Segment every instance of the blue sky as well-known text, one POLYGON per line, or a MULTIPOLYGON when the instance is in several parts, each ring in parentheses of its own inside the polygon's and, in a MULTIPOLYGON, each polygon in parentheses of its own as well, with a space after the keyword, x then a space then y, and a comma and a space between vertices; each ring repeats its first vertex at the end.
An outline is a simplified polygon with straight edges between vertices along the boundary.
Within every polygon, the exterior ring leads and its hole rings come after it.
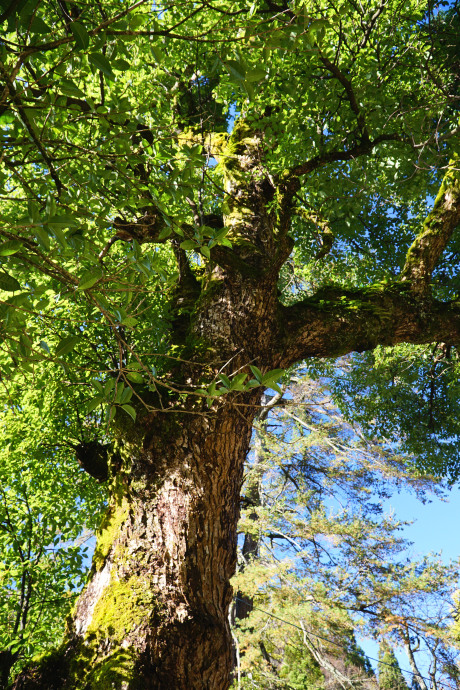
POLYGON ((431 503, 423 504, 413 496, 404 491, 392 497, 385 506, 388 511, 392 506, 398 518, 405 520, 415 520, 414 524, 406 528, 404 533, 410 541, 414 542, 410 552, 415 554, 425 554, 431 552, 441 552, 444 560, 456 559, 460 558, 460 489, 457 485, 447 495, 448 502, 442 501, 434 496, 431 503))

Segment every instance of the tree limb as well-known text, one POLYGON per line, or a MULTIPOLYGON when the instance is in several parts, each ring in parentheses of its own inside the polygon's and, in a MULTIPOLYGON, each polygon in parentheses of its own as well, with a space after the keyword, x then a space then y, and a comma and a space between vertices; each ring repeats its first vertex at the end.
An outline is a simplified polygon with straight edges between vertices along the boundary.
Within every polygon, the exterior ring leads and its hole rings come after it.
POLYGON ((409 283, 412 291, 420 296, 426 294, 429 288, 432 273, 441 255, 448 243, 454 231, 460 222, 460 170, 458 162, 455 158, 450 163, 432 210, 426 219, 420 232, 409 249, 406 258, 405 265, 401 274, 401 279, 409 283))
POLYGON ((343 289, 339 287, 326 287, 311 297, 289 307, 280 306, 280 317, 279 322, 283 324, 281 342, 275 366, 287 367, 307 357, 337 357, 353 351, 361 352, 372 349, 379 345, 389 346, 404 342, 419 344, 440 341, 450 344, 460 343, 460 301, 444 303, 431 299, 421 300, 411 292, 409 284, 395 282, 390 284, 380 283, 360 289, 343 289))

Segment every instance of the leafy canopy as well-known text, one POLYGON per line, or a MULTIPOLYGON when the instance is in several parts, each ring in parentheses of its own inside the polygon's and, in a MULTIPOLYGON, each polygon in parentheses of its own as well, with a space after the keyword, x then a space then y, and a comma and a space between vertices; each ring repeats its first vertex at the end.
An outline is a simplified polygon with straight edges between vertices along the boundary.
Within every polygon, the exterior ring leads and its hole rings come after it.
MULTIPOLYGON (((351 3, 296 2, 281 9, 268 3, 183 3, 154 8, 147 2, 62 5, 30 1, 9 6, 2 15, 4 36, 0 46, 0 64, 3 92, 0 113, 3 149, 0 170, 2 192, 0 270, 3 373, 9 378, 57 359, 78 381, 93 381, 87 409, 110 400, 135 415, 126 386, 130 380, 155 386, 155 379, 170 368, 170 357, 178 354, 168 340, 168 297, 179 276, 170 246, 177 240, 202 270, 217 244, 232 244, 221 223, 206 225, 205 216, 224 213, 223 164, 233 153, 221 151, 226 129, 234 116, 263 129, 265 138, 264 165, 275 183, 288 169, 305 174, 296 195, 298 211, 292 225, 294 265, 309 266, 299 277, 302 289, 316 289, 326 282, 360 285, 392 275, 401 268, 406 248, 419 219, 413 209, 440 184, 436 166, 453 145, 456 123, 445 69, 449 56, 444 33, 428 26, 421 2, 351 3), (106 390, 112 369, 123 371, 124 390, 106 390), (357 144, 357 134, 363 142, 374 142, 363 159, 357 144), (431 167, 432 175, 416 174, 414 151, 420 168, 431 167), (333 251, 327 257, 327 232, 335 241, 333 251), (311 262, 322 246, 325 260, 311 262), (196 208, 202 223, 196 227, 196 208)), ((283 275, 287 300, 296 294, 283 275)))

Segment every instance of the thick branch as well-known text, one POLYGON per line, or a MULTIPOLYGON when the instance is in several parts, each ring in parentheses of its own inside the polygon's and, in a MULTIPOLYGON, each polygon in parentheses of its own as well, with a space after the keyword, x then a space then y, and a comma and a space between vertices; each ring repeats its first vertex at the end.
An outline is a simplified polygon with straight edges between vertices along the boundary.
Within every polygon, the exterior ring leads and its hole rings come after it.
POLYGON ((280 322, 283 326, 282 345, 279 350, 276 365, 286 367, 308 357, 336 357, 355 351, 361 352, 372 349, 379 345, 391 346, 403 342, 418 344, 434 342, 444 342, 448 344, 460 344, 460 301, 442 303, 435 300, 421 300, 409 290, 409 285, 399 282, 389 284, 377 284, 361 289, 347 290, 336 287, 324 288, 315 295, 289 307, 280 307, 280 322))
POLYGON ((458 161, 454 160, 450 164, 431 212, 426 219, 419 234, 414 241, 408 251, 404 268, 401 275, 402 280, 410 282, 411 290, 416 294, 422 295, 427 292, 433 271, 453 232, 460 223, 460 172, 458 161))

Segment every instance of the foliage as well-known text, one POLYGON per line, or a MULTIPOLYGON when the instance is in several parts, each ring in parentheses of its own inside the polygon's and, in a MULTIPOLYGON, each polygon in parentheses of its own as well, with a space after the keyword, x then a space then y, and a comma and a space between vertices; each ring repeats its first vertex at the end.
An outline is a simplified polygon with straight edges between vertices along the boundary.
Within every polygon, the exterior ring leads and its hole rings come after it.
POLYGON ((377 348, 371 353, 356 355, 348 362, 344 362, 342 374, 334 379, 332 386, 342 410, 349 416, 360 422, 370 437, 385 439, 390 447, 397 447, 400 451, 412 454, 421 470, 450 477, 451 484, 457 480, 460 467, 460 460, 457 440, 460 429, 457 410, 459 371, 458 350, 442 342, 429 346, 418 347, 401 345, 391 350, 387 348, 377 348))
POLYGON ((0 516, 0 546, 2 557, 0 576, 0 652, 2 656, 2 680, 6 683, 10 665, 15 664, 16 671, 30 658, 54 646, 63 634, 65 621, 81 588, 85 582, 89 567, 87 542, 98 526, 107 491, 98 485, 75 463, 73 450, 61 442, 65 427, 74 421, 71 407, 66 409, 58 377, 43 372, 37 381, 37 390, 24 392, 14 387, 8 389, 7 400, 3 407, 0 428, 0 465, 1 487, 0 516))
MULTIPOLYGON (((231 113, 243 113, 247 122, 263 129, 268 142, 265 161, 273 176, 335 148, 356 125, 354 99, 361 101, 368 134, 380 131, 390 116, 396 128, 367 159, 338 161, 334 172, 320 165, 297 195, 301 202, 291 233, 297 244, 294 257, 304 264, 318 252, 323 217, 336 240, 332 253, 309 268, 310 287, 320 286, 326 275, 329 282, 368 282, 400 269, 426 193, 434 193, 441 178, 436 174, 422 178, 413 174, 413 149, 405 144, 416 133, 421 142, 448 105, 436 77, 420 71, 420 64, 432 60, 431 69, 440 71, 444 46, 424 21, 424 8, 415 0, 402 6, 394 1, 383 4, 361 41, 357 27, 372 14, 371 6, 361 9, 342 1, 331 10, 320 1, 295 3, 292 8, 271 18, 269 3, 230 3, 213 10, 205 3, 188 12, 187 4, 154 11, 144 1, 132 7, 106 2, 101 10, 92 5, 59 10, 57 22, 46 4, 30 2, 5 14, 1 59, 7 99, 1 114, 4 146, 0 179, 3 188, 1 246, 3 301, 4 375, 10 377, 32 370, 36 363, 58 357, 69 366, 75 349, 104 380, 115 366, 124 381, 143 378, 151 387, 157 376, 170 368, 166 299, 178 277, 170 248, 171 238, 202 255, 197 264, 206 264, 213 247, 226 241, 219 228, 206 226, 205 216, 220 211, 224 167, 208 148, 208 130, 222 131, 231 113), (353 94, 343 103, 348 71, 353 70, 353 94), (194 188, 202 227, 196 227, 193 210, 194 188), (417 107, 404 107, 417 84, 417 107), (339 50, 342 73, 330 62, 339 50), (309 220, 300 218, 304 209, 315 209, 309 220), (226 42, 229 23, 236 39, 226 42), (146 241, 159 240, 153 249, 146 241), (396 26, 399 44, 393 43, 396 26)), ((424 165, 433 165, 452 145, 451 131, 456 123, 445 121, 436 133, 440 151, 423 148, 424 165)), ((110 400, 95 389, 90 406, 110 400)))

